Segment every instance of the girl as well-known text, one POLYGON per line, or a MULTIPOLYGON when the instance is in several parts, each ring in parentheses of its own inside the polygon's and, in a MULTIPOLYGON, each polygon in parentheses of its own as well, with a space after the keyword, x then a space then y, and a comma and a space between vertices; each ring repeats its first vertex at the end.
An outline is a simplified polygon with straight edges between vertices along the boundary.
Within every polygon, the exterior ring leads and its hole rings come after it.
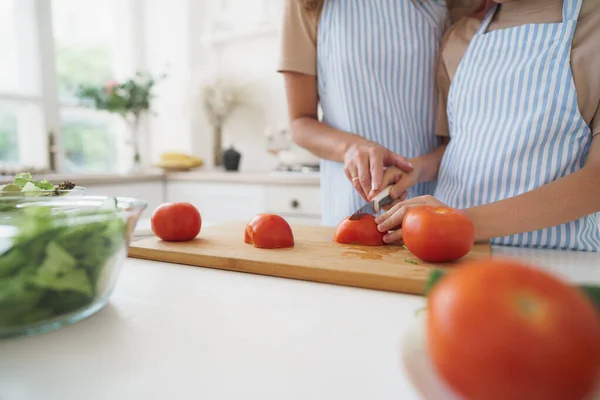
POLYGON ((385 183, 397 183, 391 193, 397 197, 414 183, 438 179, 434 197, 418 197, 398 203, 377 219, 380 231, 396 230, 387 235, 386 242, 401 240, 400 223, 407 209, 422 204, 438 205, 443 204, 463 210, 474 222, 477 242, 491 239, 494 244, 595 251, 600 250, 600 234, 596 214, 600 209, 600 56, 597 46, 600 41, 600 14, 597 0, 497 0, 483 22, 467 18, 455 25, 445 36, 439 70, 439 80, 443 99, 438 114, 437 134, 448 139, 433 153, 411 160, 415 170, 407 174, 390 167, 386 172, 385 183))
MULTIPOLYGON (((284 16, 281 59, 278 71, 284 74, 292 136, 295 142, 323 159, 321 166, 322 217, 324 225, 336 225, 361 206, 381 188, 384 167, 394 165, 405 171, 413 170, 404 156, 414 157, 431 152, 440 143, 433 131, 437 97, 435 74, 439 45, 448 20, 445 0, 287 0, 284 16), (324 119, 319 120, 317 110, 320 102, 324 119)), ((479 3, 474 0, 455 0, 448 3, 452 20, 471 13, 479 3)), ((410 190, 413 195, 433 194, 434 182, 425 182, 410 190)))

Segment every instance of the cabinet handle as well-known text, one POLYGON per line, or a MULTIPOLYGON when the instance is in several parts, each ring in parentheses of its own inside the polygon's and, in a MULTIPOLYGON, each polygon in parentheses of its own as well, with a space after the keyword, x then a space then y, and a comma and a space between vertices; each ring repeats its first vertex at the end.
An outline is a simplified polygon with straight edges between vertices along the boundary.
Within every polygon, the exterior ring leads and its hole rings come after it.
POLYGON ((299 203, 298 200, 292 200, 291 205, 292 208, 297 209, 299 207, 299 203))

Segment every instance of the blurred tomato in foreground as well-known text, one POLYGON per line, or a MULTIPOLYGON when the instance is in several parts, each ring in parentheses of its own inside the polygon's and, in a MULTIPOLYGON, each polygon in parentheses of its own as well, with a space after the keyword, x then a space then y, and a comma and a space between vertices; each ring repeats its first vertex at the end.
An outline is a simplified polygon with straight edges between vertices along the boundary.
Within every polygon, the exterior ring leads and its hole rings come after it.
POLYGON ((433 288, 428 297, 427 339, 432 361, 439 375, 461 395, 470 400, 580 400, 585 398, 596 385, 600 370, 600 316, 590 299, 578 289, 543 271, 511 260, 489 259, 462 264, 442 278, 433 288))

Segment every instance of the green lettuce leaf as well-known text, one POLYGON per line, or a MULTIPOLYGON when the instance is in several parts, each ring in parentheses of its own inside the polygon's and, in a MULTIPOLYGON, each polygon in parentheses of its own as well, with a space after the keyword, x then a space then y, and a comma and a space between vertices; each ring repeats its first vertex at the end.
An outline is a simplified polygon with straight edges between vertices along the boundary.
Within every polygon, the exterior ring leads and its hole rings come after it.
POLYGON ((55 275, 52 275, 48 273, 44 273, 38 274, 34 280, 34 283, 41 288, 52 289, 58 291, 64 291, 69 290, 81 293, 88 296, 93 296, 93 290, 88 277, 83 269, 74 269, 68 272, 55 275))
POLYGON ((29 182, 31 182, 33 176, 29 173, 21 173, 16 175, 14 179, 13 184, 22 188, 29 182))
POLYGON ((18 187, 23 191, 31 191, 48 190, 50 191, 55 189, 55 186, 47 180, 35 181, 30 173, 21 173, 16 175, 12 184, 18 187))
POLYGON ((43 189, 41 189, 34 184, 33 182, 27 182, 22 188, 22 192, 29 192, 27 193, 35 192, 39 192, 43 189))
POLYGON ((13 279, 11 280, 0 280, 0 327, 20 324, 23 316, 28 314, 35 310, 41 299, 44 291, 30 286, 26 279, 13 279))
POLYGON ((78 264, 76 259, 74 258, 56 242, 52 241, 48 245, 46 249, 46 258, 38 270, 33 282, 38 286, 42 288, 58 290, 58 291, 67 290, 75 291, 90 296, 94 294, 88 277, 83 269, 76 269, 78 264))
POLYGON ((50 191, 55 189, 55 187, 53 184, 46 180, 42 180, 42 181, 33 182, 35 186, 42 190, 50 190, 50 191))

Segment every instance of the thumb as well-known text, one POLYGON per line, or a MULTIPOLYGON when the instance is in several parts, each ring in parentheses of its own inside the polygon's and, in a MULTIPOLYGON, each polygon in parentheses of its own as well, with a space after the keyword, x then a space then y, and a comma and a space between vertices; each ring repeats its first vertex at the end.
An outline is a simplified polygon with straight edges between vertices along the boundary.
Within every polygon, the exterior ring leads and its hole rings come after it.
POLYGON ((401 170, 408 173, 413 171, 414 167, 408 160, 407 158, 399 155, 388 150, 384 162, 388 166, 395 166, 401 170))

